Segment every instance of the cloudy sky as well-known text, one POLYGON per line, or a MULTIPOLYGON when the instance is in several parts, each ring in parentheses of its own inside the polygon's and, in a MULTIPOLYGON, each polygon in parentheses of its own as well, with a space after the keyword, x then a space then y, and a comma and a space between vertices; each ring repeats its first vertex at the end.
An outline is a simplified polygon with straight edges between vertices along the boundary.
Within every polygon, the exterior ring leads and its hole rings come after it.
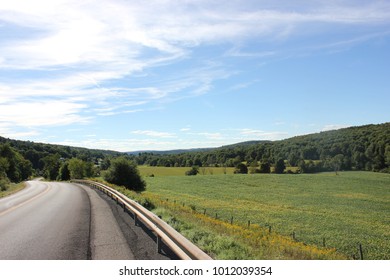
POLYGON ((214 0, 89 1, 53 0, 0 1, 0 136, 16 139, 123 151, 209 147, 213 147, 249 140, 277 140, 299 135, 349 126, 390 122, 390 1, 331 0, 293 1, 237 0, 224 1, 214 0))

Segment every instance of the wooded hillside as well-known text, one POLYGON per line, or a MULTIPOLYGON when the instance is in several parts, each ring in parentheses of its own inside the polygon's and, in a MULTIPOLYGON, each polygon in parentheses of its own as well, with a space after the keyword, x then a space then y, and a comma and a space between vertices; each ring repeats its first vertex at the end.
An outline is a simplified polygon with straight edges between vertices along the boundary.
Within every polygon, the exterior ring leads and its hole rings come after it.
POLYGON ((301 172, 313 172, 338 169, 347 170, 388 171, 390 164, 390 122, 378 125, 368 125, 323 132, 295 137, 280 141, 255 143, 242 145, 238 144, 202 152, 191 152, 174 155, 164 155, 149 153, 141 153, 136 159, 139 164, 146 164, 154 166, 227 166, 232 167, 242 162, 254 167, 264 164, 274 165, 282 159, 287 166, 299 167, 301 172))

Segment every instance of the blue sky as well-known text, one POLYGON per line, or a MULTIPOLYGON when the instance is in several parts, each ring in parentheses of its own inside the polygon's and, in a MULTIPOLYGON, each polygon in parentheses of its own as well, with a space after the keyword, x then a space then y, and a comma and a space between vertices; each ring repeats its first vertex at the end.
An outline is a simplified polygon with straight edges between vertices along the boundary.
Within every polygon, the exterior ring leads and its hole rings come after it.
POLYGON ((390 1, 321 1, 271 1, 253 0, 211 1, 207 0, 165 1, 22 1, 14 0, 0 2, 0 136, 16 139, 120 151, 180 149, 185 148, 214 147, 250 140, 277 140, 310 133, 345 127, 390 121, 390 1))

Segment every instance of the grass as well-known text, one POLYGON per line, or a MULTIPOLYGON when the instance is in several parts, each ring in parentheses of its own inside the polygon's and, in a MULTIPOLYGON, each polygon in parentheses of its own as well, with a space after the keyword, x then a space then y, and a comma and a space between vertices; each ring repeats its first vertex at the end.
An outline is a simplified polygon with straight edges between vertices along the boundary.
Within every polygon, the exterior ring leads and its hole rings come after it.
POLYGON ((0 198, 10 195, 11 195, 25 188, 26 186, 24 182, 22 182, 17 184, 11 183, 10 183, 6 190, 2 191, 0 191, 0 198))
POLYGON ((160 211, 165 218, 173 220, 179 230, 184 232, 188 229, 188 236, 204 235, 203 240, 198 240, 204 248, 219 258, 230 258, 239 252, 238 258, 295 259, 326 259, 359 258, 359 244, 362 244, 365 259, 390 259, 390 175, 366 172, 342 172, 337 176, 333 173, 290 175, 262 174, 248 175, 180 176, 159 176, 146 178, 147 189, 142 196, 153 201, 158 207, 155 211, 160 211), (222 238, 226 244, 214 244, 218 241, 206 242, 212 236, 222 238), (226 248, 236 248, 233 255, 226 248), (197 227, 200 231, 195 235, 197 227), (219 251, 215 248, 225 248, 219 251), (325 238, 325 247, 322 246, 325 238), (233 216, 233 224, 230 223, 233 216))
MULTIPOLYGON (((151 166, 140 165, 138 168, 141 175, 146 177, 150 177, 151 175, 159 177, 162 176, 182 176, 186 174, 184 173, 192 168, 188 167, 165 167, 151 166)), ((224 167, 210 167, 202 168, 203 167, 199 168, 200 175, 219 175, 224 174, 225 171, 226 173, 227 174, 233 174, 234 168, 232 167, 222 168, 224 167)))

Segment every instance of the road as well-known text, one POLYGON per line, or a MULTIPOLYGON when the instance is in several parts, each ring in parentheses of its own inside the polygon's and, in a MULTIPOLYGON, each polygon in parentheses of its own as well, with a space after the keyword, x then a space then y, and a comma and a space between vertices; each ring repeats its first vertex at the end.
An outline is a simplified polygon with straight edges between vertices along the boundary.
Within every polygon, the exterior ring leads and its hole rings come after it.
POLYGON ((97 191, 81 185, 56 182, 28 181, 25 189, 11 196, 0 199, 0 259, 5 260, 71 260, 94 259, 108 260, 123 259, 138 259, 149 260, 170 259, 176 258, 165 249, 166 253, 157 253, 156 245, 152 234, 140 226, 135 226, 131 217, 112 201, 104 195, 97 191))

